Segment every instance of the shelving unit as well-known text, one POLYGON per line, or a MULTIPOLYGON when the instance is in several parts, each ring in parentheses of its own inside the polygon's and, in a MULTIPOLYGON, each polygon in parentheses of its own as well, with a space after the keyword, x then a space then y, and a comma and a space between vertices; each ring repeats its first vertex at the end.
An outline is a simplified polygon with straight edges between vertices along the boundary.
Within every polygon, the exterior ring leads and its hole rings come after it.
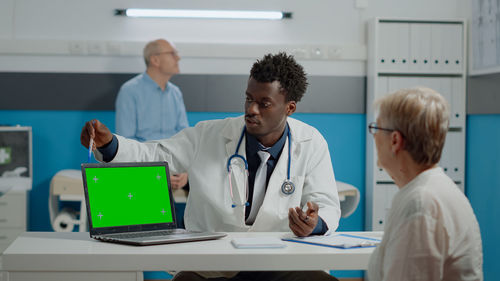
POLYGON ((32 131, 31 127, 17 126, 0 126, 0 192, 0 220, 0 255, 10 244, 20 234, 27 230, 28 191, 32 189, 32 131))
MULTIPOLYGON (((466 68, 466 28, 465 21, 461 19, 453 20, 440 20, 376 18, 369 22, 368 56, 367 65, 368 69, 367 80, 367 124, 376 120, 373 103, 378 98, 402 88, 410 88, 418 86, 423 86, 431 88, 442 94, 450 104, 450 126, 440 163, 446 173, 452 178, 462 191, 464 190, 465 166, 466 68)), ((398 190, 391 177, 382 169, 377 166, 377 157, 373 138, 367 134, 366 143, 366 230, 383 230, 387 212, 391 206, 392 199, 398 190)))
POLYGON ((26 189, 21 191, 10 191, 0 198, 0 254, 14 241, 17 236, 26 231, 27 227, 26 213, 27 211, 27 193, 26 189))

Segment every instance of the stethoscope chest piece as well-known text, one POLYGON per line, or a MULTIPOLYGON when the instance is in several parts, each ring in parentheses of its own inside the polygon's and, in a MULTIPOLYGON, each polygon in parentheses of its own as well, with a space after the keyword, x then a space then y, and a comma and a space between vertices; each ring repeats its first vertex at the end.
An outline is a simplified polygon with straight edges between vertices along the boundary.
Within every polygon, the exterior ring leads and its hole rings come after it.
POLYGON ((281 187, 281 191, 286 195, 290 195, 295 191, 295 187, 293 183, 289 180, 285 180, 281 187))

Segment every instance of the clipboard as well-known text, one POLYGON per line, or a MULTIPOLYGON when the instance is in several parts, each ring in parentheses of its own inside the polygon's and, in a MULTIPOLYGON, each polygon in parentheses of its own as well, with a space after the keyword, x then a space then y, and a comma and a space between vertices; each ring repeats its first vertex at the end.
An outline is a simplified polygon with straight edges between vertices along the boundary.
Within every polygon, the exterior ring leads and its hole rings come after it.
POLYGON ((375 247, 382 241, 379 239, 342 233, 336 233, 329 235, 318 235, 305 237, 301 237, 283 238, 282 241, 301 243, 319 246, 330 247, 342 249, 348 249, 370 247, 375 247))

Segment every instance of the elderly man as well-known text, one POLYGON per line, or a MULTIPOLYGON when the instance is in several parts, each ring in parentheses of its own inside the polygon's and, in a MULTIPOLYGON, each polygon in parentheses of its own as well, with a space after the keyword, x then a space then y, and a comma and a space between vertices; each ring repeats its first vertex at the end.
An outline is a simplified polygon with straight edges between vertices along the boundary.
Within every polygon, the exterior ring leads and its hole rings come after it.
MULTIPOLYGON (((144 60, 147 68, 145 72, 134 77, 122 85, 116 100, 116 134, 140 141, 148 141, 169 138, 188 126, 187 116, 182 94, 179 88, 169 81, 172 76, 179 73, 178 63, 180 58, 174 46, 163 38, 147 43, 143 52, 144 60)), ((187 182, 187 173, 171 175, 171 184, 176 189, 184 187, 187 182)))

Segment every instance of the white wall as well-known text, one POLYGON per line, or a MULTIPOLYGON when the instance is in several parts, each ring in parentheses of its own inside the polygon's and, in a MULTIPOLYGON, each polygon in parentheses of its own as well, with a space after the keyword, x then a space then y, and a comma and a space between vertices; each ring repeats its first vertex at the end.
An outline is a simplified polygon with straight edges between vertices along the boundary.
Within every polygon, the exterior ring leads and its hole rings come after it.
POLYGON ((468 18, 470 0, 330 0, 305 1, 301 0, 251 1, 219 0, 188 0, 180 1, 150 0, 137 1, 113 0, 88 0, 84 1, 68 0, 1 0, 0 5, 0 71, 53 71, 76 72, 141 72, 144 67, 140 56, 142 47, 147 40, 162 37, 176 42, 182 56, 181 69, 184 73, 247 73, 253 61, 267 52, 282 50, 294 53, 305 66, 308 73, 318 75, 348 75, 365 76, 366 42, 366 20, 375 17, 409 17, 435 19, 452 18, 468 18), (276 21, 197 20, 189 19, 142 19, 113 16, 114 9, 128 7, 151 8, 277 10, 293 12, 293 20, 276 21), (320 54, 314 53, 319 48, 320 54))

